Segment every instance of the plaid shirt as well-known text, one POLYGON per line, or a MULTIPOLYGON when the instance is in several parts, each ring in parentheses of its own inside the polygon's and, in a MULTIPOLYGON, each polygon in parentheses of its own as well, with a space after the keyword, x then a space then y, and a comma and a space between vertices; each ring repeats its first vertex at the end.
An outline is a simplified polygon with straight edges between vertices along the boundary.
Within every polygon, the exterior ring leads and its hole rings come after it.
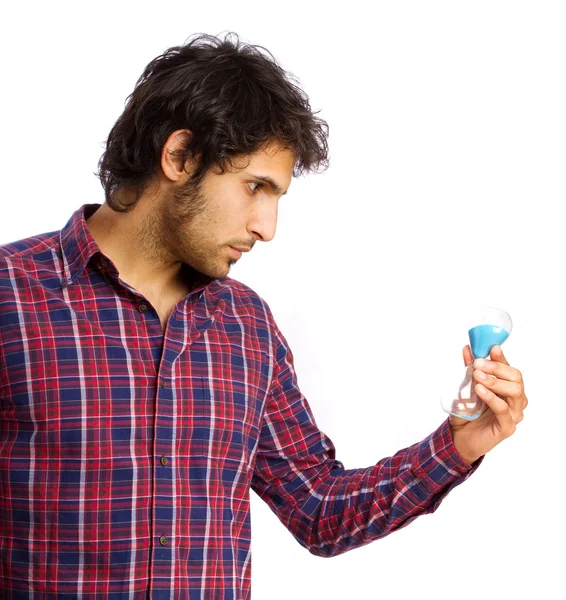
POLYGON ((306 399, 299 390, 291 351, 265 302, 248 287, 230 278, 197 280, 194 289, 175 306, 164 335, 158 315, 147 298, 120 280, 115 266, 100 251, 85 221, 100 205, 90 204, 77 209, 63 229, 0 246, 0 578, 3 598, 164 599, 250 599, 251 574, 249 493, 252 488, 269 506, 302 546, 318 556, 333 556, 373 541, 436 509, 448 491, 468 478, 480 462, 469 468, 454 449, 447 420, 426 439, 368 468, 345 470, 330 439, 318 429, 306 399))

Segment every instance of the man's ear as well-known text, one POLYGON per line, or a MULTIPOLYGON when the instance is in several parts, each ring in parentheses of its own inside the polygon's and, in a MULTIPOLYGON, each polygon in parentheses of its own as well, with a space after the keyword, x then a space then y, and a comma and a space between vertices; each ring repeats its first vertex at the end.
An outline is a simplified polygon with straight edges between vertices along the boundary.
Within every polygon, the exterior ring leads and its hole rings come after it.
POLYGON ((161 166, 164 176, 172 182, 182 182, 188 177, 187 172, 185 169, 186 164, 183 163, 183 155, 187 148, 192 138, 192 132, 187 129, 173 131, 167 139, 162 149, 161 158, 161 166))

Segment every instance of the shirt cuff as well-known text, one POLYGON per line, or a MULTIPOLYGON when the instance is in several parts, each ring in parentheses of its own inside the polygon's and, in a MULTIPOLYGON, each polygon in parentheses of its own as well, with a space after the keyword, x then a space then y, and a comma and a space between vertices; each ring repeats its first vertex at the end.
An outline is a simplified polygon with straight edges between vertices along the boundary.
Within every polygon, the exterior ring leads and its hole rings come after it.
POLYGON ((446 419, 438 429, 414 447, 415 457, 411 458, 412 470, 422 487, 432 493, 437 493, 454 484, 463 482, 475 472, 483 460, 484 456, 481 457, 471 465, 464 461, 455 448, 450 430, 449 419, 446 419))

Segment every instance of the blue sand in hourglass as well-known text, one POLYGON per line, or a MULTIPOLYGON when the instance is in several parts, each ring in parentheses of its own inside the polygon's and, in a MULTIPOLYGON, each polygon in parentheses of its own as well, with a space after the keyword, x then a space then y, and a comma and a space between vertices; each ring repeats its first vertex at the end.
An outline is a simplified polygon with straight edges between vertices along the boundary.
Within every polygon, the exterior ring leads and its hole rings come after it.
POLYGON ((499 326, 483 324, 473 327, 468 333, 472 352, 475 358, 487 358, 493 346, 502 344, 510 335, 506 330, 499 326))

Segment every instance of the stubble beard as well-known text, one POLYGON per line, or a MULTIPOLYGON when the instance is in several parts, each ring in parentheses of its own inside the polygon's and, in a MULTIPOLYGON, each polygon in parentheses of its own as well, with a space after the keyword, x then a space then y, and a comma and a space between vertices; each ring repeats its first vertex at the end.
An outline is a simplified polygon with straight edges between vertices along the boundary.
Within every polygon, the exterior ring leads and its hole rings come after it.
MULTIPOLYGON (((205 240, 210 238, 206 231, 212 233, 214 229, 213 223, 208 224, 205 222, 199 223, 198 228, 193 226, 197 218, 204 210, 209 203, 209 199, 204 192, 202 182, 196 183, 189 181, 183 187, 174 188, 170 196, 163 201, 159 227, 163 247, 167 248, 170 254, 185 264, 208 277, 215 278, 226 276, 226 269, 219 270, 218 266, 213 263, 214 258, 213 254, 216 249, 205 246, 205 240)), ((236 261, 228 262, 230 268, 236 261)))

